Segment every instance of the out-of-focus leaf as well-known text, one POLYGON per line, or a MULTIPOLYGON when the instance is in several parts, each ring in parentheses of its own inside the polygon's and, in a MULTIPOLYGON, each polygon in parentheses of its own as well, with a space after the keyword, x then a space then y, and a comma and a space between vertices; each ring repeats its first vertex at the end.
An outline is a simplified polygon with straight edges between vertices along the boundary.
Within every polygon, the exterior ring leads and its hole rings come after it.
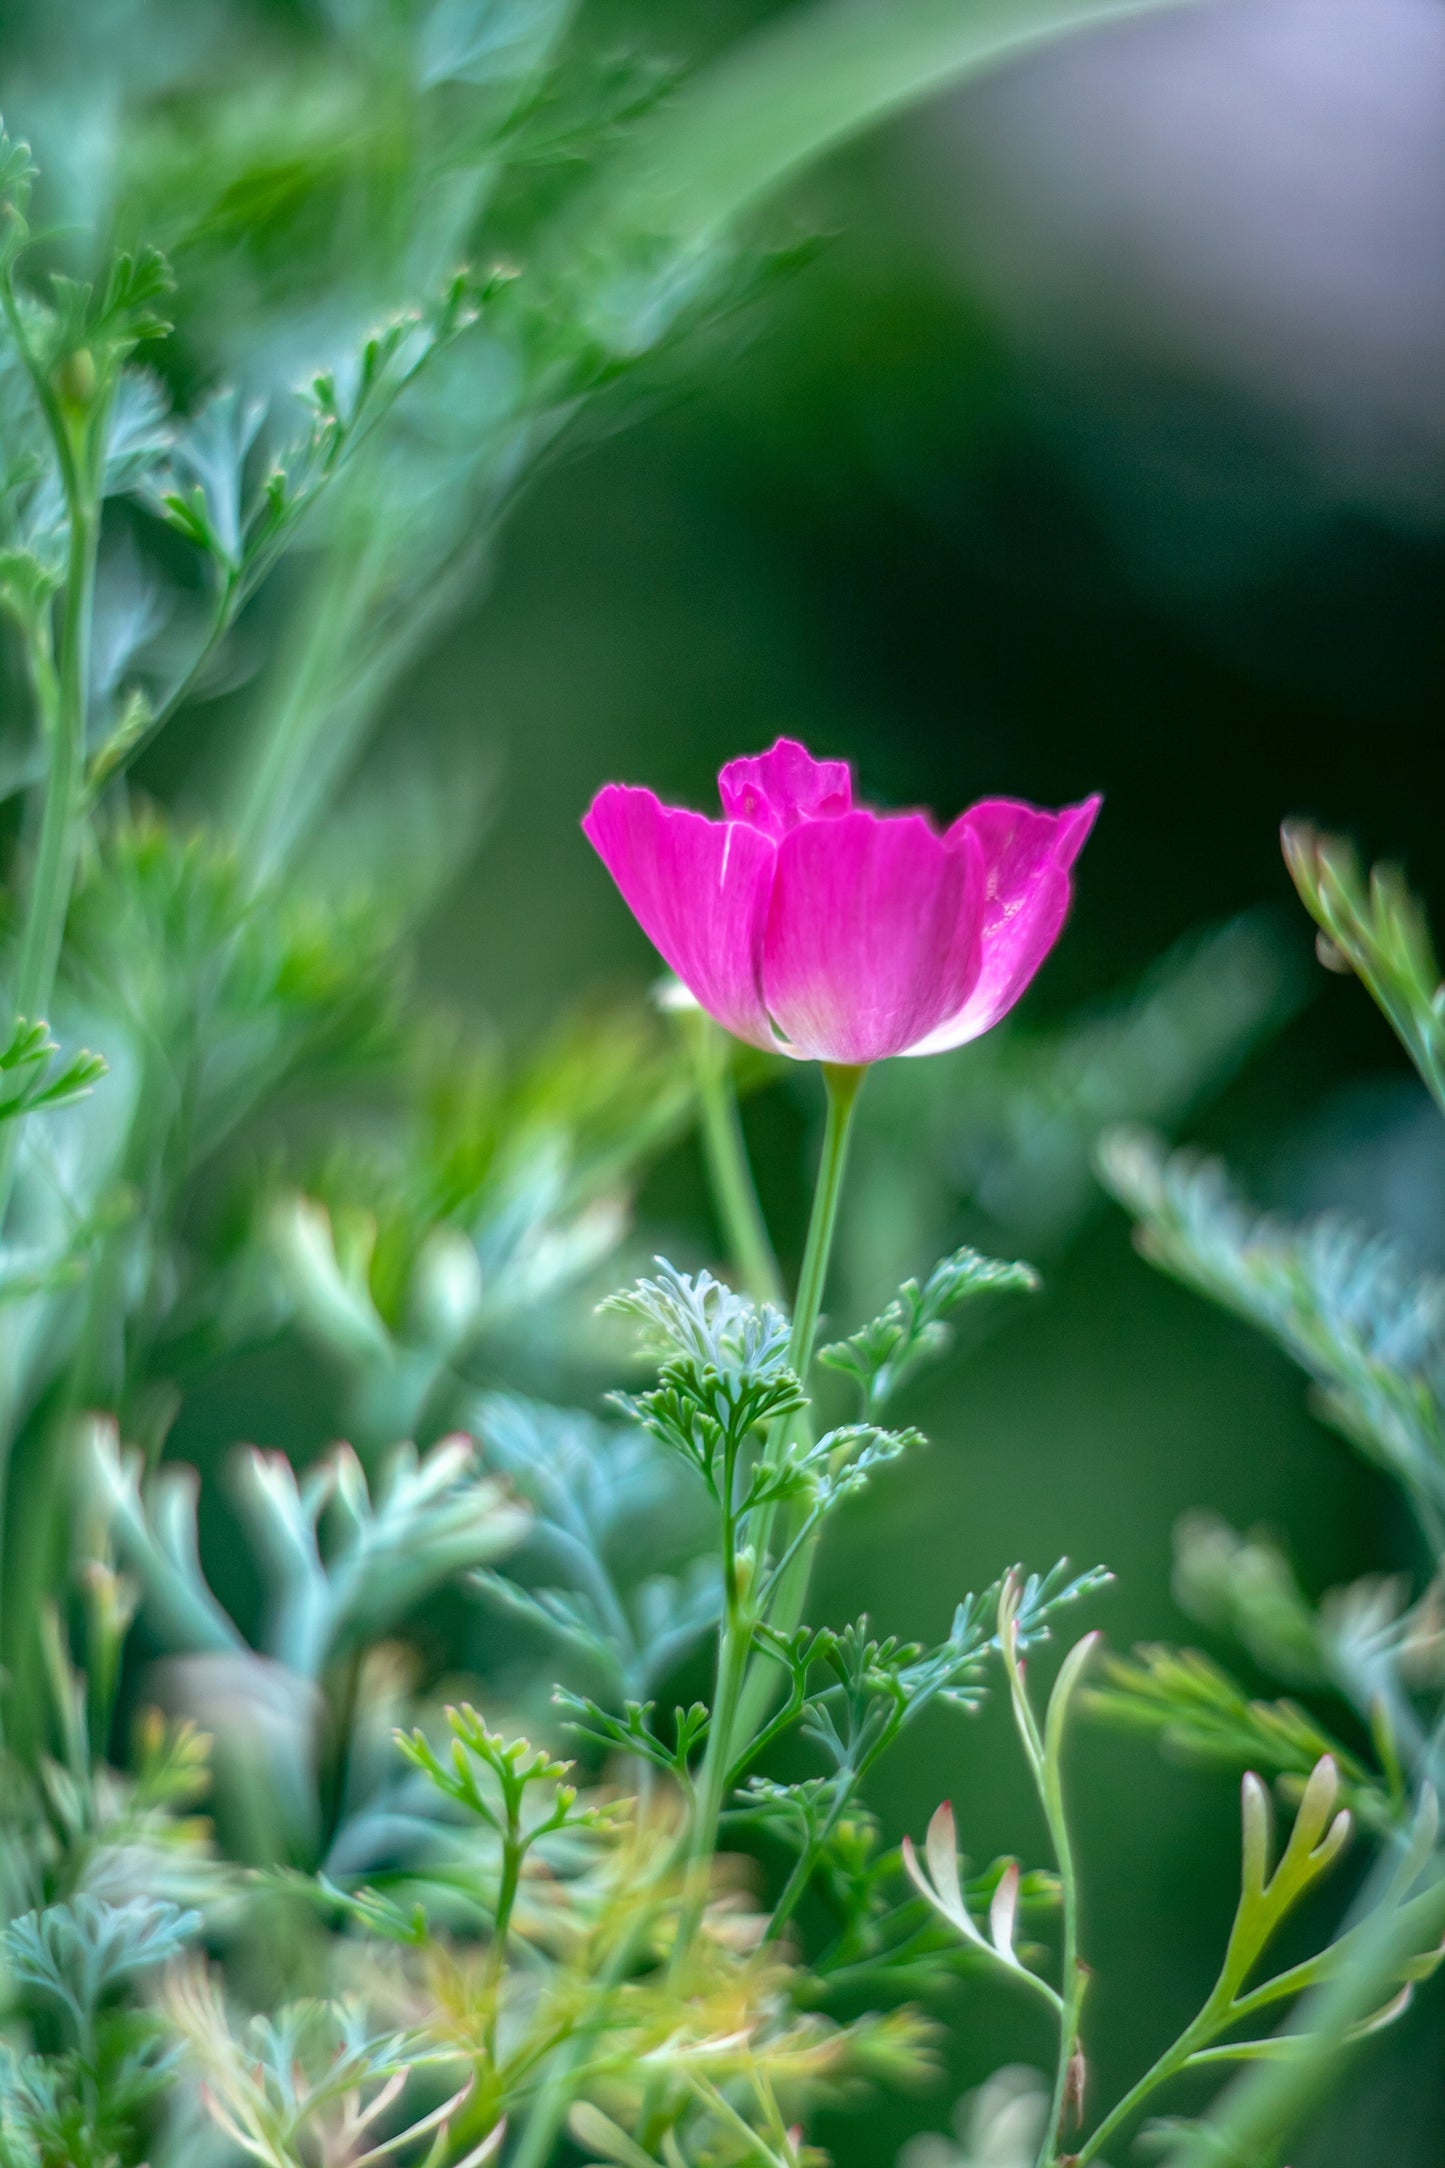
POLYGON ((1283 830, 1284 856, 1299 893, 1321 930, 1319 947, 1322 962, 1356 972, 1392 1025, 1441 1110, 1445 1114, 1445 988, 1424 910, 1397 867, 1375 866, 1366 880, 1354 849, 1342 838, 1322 835, 1303 822, 1291 822, 1283 830))
POLYGON ((1325 1754, 1332 1759, 1358 1812, 1376 1828, 1392 1825, 1397 1809, 1385 1784, 1294 1701, 1252 1699, 1221 1667, 1194 1651, 1155 1645, 1141 1648, 1129 1658, 1110 1658, 1103 1684, 1086 1690, 1087 1705, 1112 1721, 1158 1736, 1167 1749, 1185 1758, 1265 1768, 1275 1776, 1298 1784, 1325 1754))
POLYGON ((1169 1154, 1157 1138, 1126 1130, 1107 1136, 1100 1149, 1100 1174, 1138 1221, 1140 1247, 1153 1262, 1266 1329, 1317 1382, 1320 1412, 1373 1459, 1390 1469, 1432 1516, 1445 1515, 1445 1280, 1417 1269, 1399 1245, 1329 1216, 1298 1226, 1252 1214, 1219 1164, 1189 1153, 1169 1154))

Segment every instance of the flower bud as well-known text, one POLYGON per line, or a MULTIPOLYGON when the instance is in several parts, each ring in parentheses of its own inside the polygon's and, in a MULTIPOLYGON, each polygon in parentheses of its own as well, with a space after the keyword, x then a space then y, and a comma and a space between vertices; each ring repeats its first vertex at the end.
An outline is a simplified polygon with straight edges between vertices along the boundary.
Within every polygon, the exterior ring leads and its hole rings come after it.
POLYGON ((98 374, 94 357, 89 348, 80 346, 61 357, 54 372, 55 389, 61 401, 66 407, 83 412, 94 400, 98 384, 98 374))

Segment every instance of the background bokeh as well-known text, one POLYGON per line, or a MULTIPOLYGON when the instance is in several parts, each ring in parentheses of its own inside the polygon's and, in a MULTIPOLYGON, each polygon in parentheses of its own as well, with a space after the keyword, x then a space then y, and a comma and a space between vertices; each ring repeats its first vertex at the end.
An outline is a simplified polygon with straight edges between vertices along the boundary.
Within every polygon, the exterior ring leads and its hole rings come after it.
MULTIPOLYGON (((618 777, 706 806, 719 762, 786 732, 854 762, 866 797, 954 811, 996 790, 1056 804, 1098 787, 1106 796, 1069 933, 1028 1002, 1032 1025, 1108 1003, 1182 936, 1262 905, 1278 914, 1279 1025, 1188 1124, 1281 1207, 1342 1206, 1398 1228, 1428 1257, 1445 1257, 1445 1151, 1414 1078, 1361 990, 1317 971, 1275 844, 1281 816, 1308 812, 1403 860, 1442 916, 1439 694, 1445 303, 1441 110, 1445 16, 1428 0, 1223 0, 1034 58, 861 144, 797 190, 778 224, 808 241, 748 304, 561 452, 505 530, 486 579, 395 695, 373 757, 382 774, 425 744, 481 783, 478 847, 426 930, 421 968, 433 987, 519 1041, 587 989, 643 987, 656 965, 576 829, 592 790, 618 777)), ((1169 1595, 1170 1527, 1192 1505, 1282 1530, 1310 1589, 1412 1556, 1384 1486, 1306 1412, 1299 1376, 1248 1333, 1147 1271, 1101 1198, 1068 1207, 1048 1242, 1046 1293, 930 1384, 913 1414, 934 1445, 846 1520, 817 1594, 820 1613, 936 1636, 957 1597, 1012 1559, 1107 1561, 1119 1576, 1096 1616, 1116 1644, 1188 1633, 1169 1595)), ((1208 1987, 1233 1903, 1237 1809, 1231 1778, 1169 1768, 1145 1745, 1087 1732, 1075 1754, 1101 2094, 1115 2093, 1208 1987)), ((1042 1841, 1005 1726, 998 1715, 931 1720, 882 1778, 877 1805, 897 1833, 952 1796, 976 1856, 1042 1841)), ((1439 1995, 1369 2055, 1298 2168, 1443 2162, 1439 1995)), ((872 2168, 999 2063, 1040 2053, 1029 2012, 960 1991, 948 2083, 926 2099, 868 2103, 824 2131, 843 2168, 872 2168)), ((183 1450, 205 1461, 240 1433, 306 1452, 331 1411, 296 1356, 249 1367, 184 1419, 183 1450)), ((818 1111, 814 1078, 766 1084, 746 1115, 782 1253, 797 1257, 818 1111)), ((689 1145, 659 1165, 638 1205, 646 1242, 687 1260, 716 1254, 699 1168, 689 1145)), ((153 754, 144 781, 169 797, 203 787, 225 731, 224 701, 153 754)), ((770 8, 677 0, 645 10, 648 39, 700 53, 770 8)), ((855 1205, 846 1256, 866 1255, 878 1183, 855 1205)))

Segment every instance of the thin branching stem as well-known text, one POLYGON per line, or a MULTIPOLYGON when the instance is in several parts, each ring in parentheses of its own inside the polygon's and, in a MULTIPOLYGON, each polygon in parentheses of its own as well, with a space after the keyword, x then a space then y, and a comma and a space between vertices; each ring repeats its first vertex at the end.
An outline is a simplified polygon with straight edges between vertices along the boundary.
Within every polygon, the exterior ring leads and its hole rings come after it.
MULTIPOLYGON (((692 1799, 685 1840, 684 1893, 672 1960, 673 1978, 681 1977, 703 1920, 721 1818, 737 1753, 755 1723, 745 1705, 753 1670, 759 1616, 757 1588, 741 1578, 735 1510, 736 1446, 728 1456, 721 1493, 724 1603, 716 1682, 704 1761, 692 1799)), ((827 1124, 790 1337, 789 1366, 803 1380, 810 1365, 836 1225, 854 1109, 865 1070, 825 1064, 824 1075, 828 1098, 827 1124)), ((770 1508, 760 1512, 747 1572, 754 1575, 765 1556, 770 1508)), ((774 1578, 767 1587, 801 1607, 802 1588, 795 1593, 774 1578)), ((771 1449, 786 1448, 786 1428, 771 1449)), ((797 1560, 805 1569, 812 1561, 808 1551, 797 1560)))
POLYGON ((502 1836, 502 1863, 494 1914, 492 1938, 486 1961, 484 2035, 488 2056, 495 2064, 501 1999, 506 1970, 511 1920, 519 1888, 526 1846, 517 1818, 514 1801, 507 1801, 507 1820, 502 1836))
MULTIPOLYGON (((1061 2011, 1059 2053, 1045 2141, 1050 2149, 1060 2144, 1071 2102, 1081 2090, 1076 2075, 1081 2054, 1080 2031, 1088 1974, 1081 1961, 1079 1949, 1079 1893, 1077 1868, 1057 1764, 1046 1767, 1040 1793, 1059 1872, 1062 1928, 1061 2011)), ((1044 2168, 1052 2153, 1041 2154, 1040 2168, 1044 2168)))
POLYGON ((1080 1961, 1078 1875, 1063 1791, 1060 1758, 1060 1736, 1051 1711, 1045 1734, 1041 1732, 1028 1695, 1018 1643, 1015 1582, 1007 1580, 1001 1605, 1000 1642, 1015 1720, 1049 1833, 1059 1876, 1062 1931, 1061 1978, 1058 2000, 1059 2041, 1054 2088, 1034 2168, 1051 2168, 1057 2157, 1070 2104, 1077 2093, 1082 2009, 1089 1974, 1080 1961))
POLYGON ((736 1506, 738 1441, 731 1440, 725 1457, 721 1490, 721 1534, 724 1607, 720 1634, 717 1680, 702 1768, 694 1792, 688 1824, 683 1907, 679 1920, 673 1958, 674 1977, 685 1966, 702 1920, 732 1759, 732 1747, 742 1692, 754 1645, 758 1619, 748 1599, 739 1570, 736 1506))

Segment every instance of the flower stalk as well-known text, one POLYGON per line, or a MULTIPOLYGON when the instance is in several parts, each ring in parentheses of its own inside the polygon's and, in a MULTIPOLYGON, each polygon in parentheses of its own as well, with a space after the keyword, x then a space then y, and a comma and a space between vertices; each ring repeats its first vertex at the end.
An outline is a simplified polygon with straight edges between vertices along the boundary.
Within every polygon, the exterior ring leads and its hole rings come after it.
MULTIPOLYGON (((675 1946, 674 1967, 683 1963, 700 1927, 728 1780, 741 1740, 750 1730, 749 1678, 760 1615, 750 1598, 760 1584, 775 1621, 791 1607, 800 1614, 811 1563, 811 1548, 802 1547, 779 1582, 761 1581, 771 1514, 762 1510, 750 1557, 739 1559, 734 1511, 735 1471, 730 1465, 725 1474, 722 1523, 724 1608, 714 1700, 704 1760, 693 1802, 687 1840, 686 1893, 675 1946)), ((826 1064, 827 1122, 793 1320, 788 1364, 804 1380, 811 1360, 836 1225, 855 1107, 865 1070, 826 1064)), ((786 1448, 786 1437, 774 1442, 777 1450, 786 1448)), ((783 1631, 797 1621, 784 1619, 783 1631)))
POLYGON ((822 1073, 827 1095, 827 1115, 822 1156, 795 1303, 789 1355, 790 1366, 805 1385, 813 1353, 835 1233, 858 1096, 867 1072, 865 1066, 823 1063, 822 1073))

